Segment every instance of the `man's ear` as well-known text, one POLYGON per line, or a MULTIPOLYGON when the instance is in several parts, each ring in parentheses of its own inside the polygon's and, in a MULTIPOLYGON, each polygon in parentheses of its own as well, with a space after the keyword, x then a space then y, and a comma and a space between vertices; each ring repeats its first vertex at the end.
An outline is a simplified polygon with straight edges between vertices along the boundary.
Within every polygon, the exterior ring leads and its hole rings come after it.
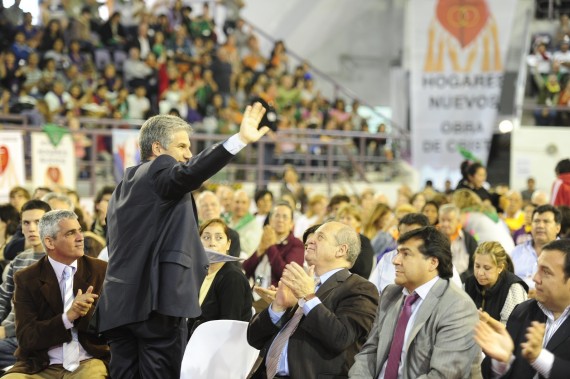
POLYGON ((163 149, 160 143, 161 142, 156 141, 152 143, 152 152, 154 157, 157 157, 163 153, 163 149))
POLYGON ((335 257, 339 258, 341 257, 345 257, 345 259, 348 255, 348 247, 346 244, 342 244, 337 247, 337 250, 335 254, 335 257))
POLYGON ((439 266, 439 262, 438 258, 434 257, 430 257, 431 263, 430 267, 430 271, 437 270, 438 266, 439 266))
POLYGON ((45 237, 43 241, 45 246, 45 248, 50 250, 54 249, 53 239, 50 237, 45 237))

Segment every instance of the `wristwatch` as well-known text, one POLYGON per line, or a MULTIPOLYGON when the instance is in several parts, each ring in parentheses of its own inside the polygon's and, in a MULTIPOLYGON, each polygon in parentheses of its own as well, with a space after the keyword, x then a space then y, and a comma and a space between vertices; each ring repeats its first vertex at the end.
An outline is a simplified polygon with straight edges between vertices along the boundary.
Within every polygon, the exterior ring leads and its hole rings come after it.
POLYGON ((311 293, 299 299, 298 302, 299 307, 303 307, 307 301, 311 300, 316 297, 316 295, 315 293, 311 293))

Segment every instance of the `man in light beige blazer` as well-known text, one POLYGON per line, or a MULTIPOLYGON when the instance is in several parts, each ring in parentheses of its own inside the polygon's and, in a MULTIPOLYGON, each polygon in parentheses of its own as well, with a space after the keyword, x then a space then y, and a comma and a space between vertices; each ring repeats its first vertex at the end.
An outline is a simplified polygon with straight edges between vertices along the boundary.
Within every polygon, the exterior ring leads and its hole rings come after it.
POLYGON ((477 309, 471 299, 459 288, 449 280, 452 276, 452 262, 449 239, 433 227, 428 226, 404 233, 398 241, 398 253, 393 260, 396 272, 395 285, 389 285, 382 293, 374 324, 366 342, 360 352, 355 358, 355 362, 349 373, 349 378, 357 379, 372 378, 388 379, 435 378, 479 378, 481 352, 473 337, 473 327, 478 321, 477 309))

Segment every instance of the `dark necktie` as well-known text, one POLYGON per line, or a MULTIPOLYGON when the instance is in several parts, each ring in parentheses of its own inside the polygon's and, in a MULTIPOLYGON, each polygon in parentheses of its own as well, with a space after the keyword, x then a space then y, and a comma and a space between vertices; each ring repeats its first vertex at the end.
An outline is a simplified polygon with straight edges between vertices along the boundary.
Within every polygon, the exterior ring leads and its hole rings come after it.
POLYGON ((282 351, 286 343, 297 327, 303 315, 303 311, 302 307, 298 307, 295 313, 276 338, 271 345, 266 358, 266 368, 267 378, 271 379, 276 375, 282 351))
POLYGON ((397 323, 390 349, 387 366, 384 375, 384 379, 398 379, 398 372, 404 341, 406 328, 412 313, 412 306, 419 297, 419 295, 414 292, 406 297, 404 304, 397 323))
MULTIPOLYGON (((297 328, 303 315, 303 308, 299 306, 294 314, 272 343, 266 357, 266 373, 268 379, 275 377, 279 366, 279 362, 284 348, 288 340, 297 328)), ((321 285, 320 278, 315 278, 315 293, 321 285)))

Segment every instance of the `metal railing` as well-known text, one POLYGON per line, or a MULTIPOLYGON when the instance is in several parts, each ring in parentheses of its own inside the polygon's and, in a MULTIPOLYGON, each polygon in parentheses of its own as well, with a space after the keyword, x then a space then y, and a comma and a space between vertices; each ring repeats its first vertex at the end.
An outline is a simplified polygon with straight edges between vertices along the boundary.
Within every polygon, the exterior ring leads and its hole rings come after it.
MULTIPOLYGON (((398 174, 398 162, 395 139, 387 134, 377 133, 329 131, 317 129, 279 131, 275 135, 275 140, 265 137, 257 143, 249 145, 227 166, 211 179, 219 183, 252 182, 258 187, 265 186, 271 181, 280 180, 283 170, 283 164, 293 164, 306 184, 319 182, 327 184, 328 193, 332 193, 332 185, 337 181, 363 181, 367 182, 389 180, 398 174), (283 154, 279 149, 286 145, 296 148, 283 154)), ((114 126, 129 126, 134 129, 138 129, 142 122, 121 120, 80 118, 81 129, 77 131, 69 131, 72 135, 79 133, 84 135, 93 142, 85 157, 77 159, 77 179, 87 187, 87 192, 81 195, 93 196, 101 186, 116 183, 114 172, 115 163, 110 151, 96 151, 97 139, 103 137, 112 139, 114 126)), ((0 115, 0 130, 19 130, 26 133, 42 131, 40 127, 27 125, 25 117, 0 115), (8 119, 13 123, 7 123, 3 121, 8 119)), ((229 136, 216 134, 194 133, 191 137, 193 154, 197 153, 207 146, 224 140, 229 136)), ((24 138, 24 156, 27 180, 31 180, 30 138, 24 138)))

